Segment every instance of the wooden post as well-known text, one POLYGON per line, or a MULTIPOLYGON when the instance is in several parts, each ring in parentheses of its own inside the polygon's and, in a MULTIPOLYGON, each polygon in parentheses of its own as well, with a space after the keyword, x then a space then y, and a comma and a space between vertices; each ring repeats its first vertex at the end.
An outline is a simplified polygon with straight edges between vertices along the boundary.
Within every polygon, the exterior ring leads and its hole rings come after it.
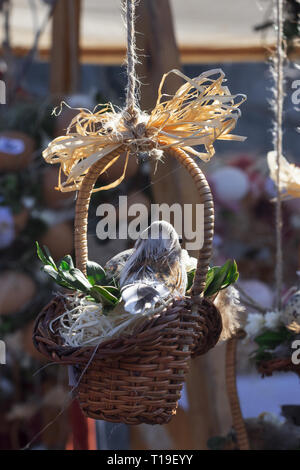
MULTIPOLYGON (((189 426, 184 425, 182 412, 173 418, 173 422, 164 427, 172 441, 172 449, 180 448, 180 434, 182 429, 189 429, 187 440, 191 449, 205 449, 207 441, 210 437, 229 431, 231 420, 229 407, 226 395, 224 352, 222 348, 211 351, 206 356, 191 360, 191 369, 187 379, 187 390, 189 402, 189 410, 187 414, 189 426), (176 439, 175 427, 179 431, 176 439)), ((141 107, 145 110, 151 110, 156 103, 158 86, 163 74, 175 68, 180 69, 179 55, 176 43, 169 0, 144 0, 137 6, 137 45, 141 59, 141 63, 138 67, 137 71, 141 84, 141 107)), ((189 204, 197 202, 198 196, 187 172, 166 155, 164 162, 159 164, 157 172, 152 174, 153 190, 153 196, 156 203, 179 204, 189 204)), ((183 82, 175 75, 168 78, 166 93, 174 93, 183 82)), ((157 445, 160 446, 161 432, 158 434, 157 445)), ((139 442, 135 432, 133 436, 134 442, 139 442)))
POLYGON ((56 5, 53 17, 52 34, 51 62, 50 83, 50 90, 53 95, 63 95, 77 92, 79 84, 79 48, 80 22, 81 0, 59 0, 56 5))

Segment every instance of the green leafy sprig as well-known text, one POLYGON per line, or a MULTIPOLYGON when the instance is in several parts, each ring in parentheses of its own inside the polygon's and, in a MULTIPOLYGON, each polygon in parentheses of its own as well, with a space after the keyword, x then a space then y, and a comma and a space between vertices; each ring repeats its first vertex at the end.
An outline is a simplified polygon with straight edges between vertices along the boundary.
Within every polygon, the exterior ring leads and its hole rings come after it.
POLYGON ((75 268, 72 258, 70 255, 64 257, 57 266, 50 253, 47 247, 43 245, 43 250, 36 241, 37 252, 38 258, 43 262, 42 270, 55 280, 57 284, 67 289, 81 292, 89 299, 97 302, 101 302, 105 307, 114 307, 119 301, 121 296, 120 291, 115 285, 109 285, 106 280, 106 274, 104 269, 97 263, 90 261, 87 264, 87 277, 79 269, 75 268))
MULTIPOLYGON (((206 283, 204 293, 204 297, 211 297, 216 294, 221 290, 225 289, 230 285, 235 283, 239 276, 236 261, 228 259, 223 266, 219 266, 211 267, 208 271, 206 278, 206 283)), ((188 279, 187 292, 191 288, 194 278, 196 269, 187 272, 188 279)))
POLYGON ((257 362, 264 360, 272 359, 273 357, 272 351, 276 349, 279 345, 286 344, 288 345, 290 342, 294 334, 285 327, 283 326, 276 331, 268 330, 260 334, 254 338, 254 340, 258 346, 257 350, 253 351, 252 356, 255 360, 257 362))
MULTIPOLYGON (((46 246, 42 249, 36 241, 37 253, 39 258, 43 264, 42 270, 50 276, 59 285, 67 289, 81 292, 88 298, 109 307, 113 307, 120 302, 121 294, 119 286, 113 281, 108 282, 106 279, 106 273, 102 266, 95 262, 87 261, 87 277, 79 269, 75 268, 71 255, 65 256, 57 266, 46 246)), ((207 274, 204 295, 206 297, 210 297, 216 294, 221 290, 226 288, 237 280, 239 275, 236 262, 228 259, 223 266, 218 266, 210 268, 207 274)), ((187 272, 188 280, 187 293, 193 284, 196 269, 187 272)))

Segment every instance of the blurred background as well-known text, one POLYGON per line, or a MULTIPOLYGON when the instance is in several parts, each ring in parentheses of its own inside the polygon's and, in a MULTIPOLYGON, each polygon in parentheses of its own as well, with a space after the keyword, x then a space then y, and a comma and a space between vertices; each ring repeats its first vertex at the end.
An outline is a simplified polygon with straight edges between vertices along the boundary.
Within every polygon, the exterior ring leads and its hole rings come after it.
MULTIPOLYGON (((76 405, 66 406, 68 383, 66 369, 52 365, 45 367, 45 360, 34 348, 31 341, 33 322, 40 310, 50 300, 55 288, 41 273, 35 250, 35 240, 48 246, 55 260, 73 252, 73 223, 75 194, 56 192, 58 169, 43 162, 41 152, 53 138, 64 134, 75 111, 65 107, 58 117, 51 112, 63 100, 74 108, 83 107, 91 109, 98 103, 110 102, 122 107, 126 83, 125 52, 125 34, 120 0, 0 0, 0 78, 6 85, 6 104, 0 104, 0 339, 5 341, 7 350, 6 364, 0 365, 0 449, 20 449, 30 442, 33 449, 202 449, 216 447, 217 437, 227 435, 231 428, 231 417, 225 389, 224 345, 193 361, 176 417, 166 426, 129 426, 83 420, 76 405)), ((268 175, 266 155, 272 148, 273 113, 271 107, 273 81, 270 69, 270 55, 274 46, 272 0, 141 0, 137 14, 137 46, 141 52, 138 72, 141 82, 141 109, 151 110, 156 101, 158 85, 164 73, 176 67, 192 78, 209 69, 222 68, 226 75, 230 92, 248 95, 235 133, 248 137, 245 142, 217 142, 215 156, 209 164, 199 163, 213 188, 216 210, 216 230, 214 244, 214 265, 224 263, 227 258, 235 258, 238 264, 241 284, 246 292, 268 308, 273 302, 275 240, 274 205, 271 201, 276 191, 268 175)), ((94 194, 89 215, 89 258, 102 264, 115 254, 131 246, 130 240, 100 240, 96 237, 97 207, 102 202, 118 203, 118 196, 128 194, 130 205, 139 202, 149 207, 152 202, 196 203, 196 194, 184 172, 167 158, 155 174, 149 162, 138 166, 134 160, 129 163, 126 181, 114 190, 94 194)), ((300 406, 299 379, 291 374, 280 374, 262 380, 249 360, 250 346, 241 342, 238 357, 238 386, 244 418, 253 418, 264 412, 272 413, 272 417, 282 419, 282 405, 300 406)), ((299 1, 284 0, 284 32, 288 47, 288 62, 285 68, 286 90, 284 125, 284 152, 291 162, 299 163, 299 111, 291 99, 293 81, 299 79, 299 1)), ((295 282, 300 265, 300 206, 297 200, 284 203, 284 282, 286 288, 295 282)), ((115 165, 101 179, 106 183, 119 178, 122 168, 115 165)), ((182 82, 176 78, 168 81, 169 93, 174 92, 182 82)))

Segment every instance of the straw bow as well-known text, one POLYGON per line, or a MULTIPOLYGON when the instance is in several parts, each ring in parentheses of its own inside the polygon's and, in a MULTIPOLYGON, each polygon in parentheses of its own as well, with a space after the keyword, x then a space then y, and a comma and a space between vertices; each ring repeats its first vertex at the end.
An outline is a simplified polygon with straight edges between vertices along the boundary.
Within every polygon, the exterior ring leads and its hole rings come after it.
POLYGON ((244 140, 244 137, 235 136, 230 133, 234 128, 240 115, 239 106, 246 100, 246 96, 241 94, 232 95, 227 87, 223 85, 225 75, 221 69, 214 69, 203 73, 192 80, 178 70, 173 70, 164 75, 159 86, 157 104, 149 115, 138 109, 134 124, 128 125, 129 117, 127 111, 116 112, 111 104, 96 107, 93 112, 85 109, 79 109, 79 113, 74 117, 67 129, 66 135, 54 139, 43 152, 43 156, 47 162, 52 164, 60 163, 60 174, 57 189, 63 192, 79 190, 82 182, 90 167, 105 156, 119 148, 121 153, 126 151, 126 160, 123 172, 120 178, 104 188, 98 188, 93 191, 108 189, 118 185, 125 177, 128 158, 139 157, 140 153, 148 153, 151 159, 160 159, 164 150, 170 147, 181 147, 188 153, 207 161, 215 154, 213 144, 215 140, 244 140), (178 75, 186 81, 173 96, 163 94, 163 88, 166 78, 172 73, 178 75), (203 144, 205 151, 201 152, 194 148, 203 144), (66 176, 66 180, 61 182, 61 171, 66 176))

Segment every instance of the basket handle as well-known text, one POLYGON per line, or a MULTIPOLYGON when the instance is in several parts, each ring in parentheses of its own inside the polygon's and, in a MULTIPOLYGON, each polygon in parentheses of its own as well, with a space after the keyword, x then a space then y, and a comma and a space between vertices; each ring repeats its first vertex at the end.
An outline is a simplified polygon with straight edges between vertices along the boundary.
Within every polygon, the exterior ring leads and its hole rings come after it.
MULTIPOLYGON (((205 177, 201 170, 191 157, 189 157, 183 149, 175 148, 168 148, 168 154, 174 157, 188 172, 194 181, 200 197, 200 201, 204 206, 204 239, 203 246, 199 252, 197 268, 192 289, 192 295, 197 296, 202 295, 205 285, 206 276, 208 269, 212 251, 212 244, 214 228, 214 208, 212 195, 209 186, 205 177)), ((91 194, 98 177, 110 161, 124 151, 125 147, 120 147, 104 157, 92 166, 83 181, 77 197, 75 216, 75 244, 76 266, 86 275, 86 266, 88 258, 87 233, 88 212, 91 194)))
POLYGON ((244 420, 242 415, 237 388, 236 377, 236 364, 237 342, 238 341, 237 337, 233 337, 227 341, 226 348, 226 385, 228 398, 230 405, 233 424, 233 427, 236 433, 238 445, 239 450, 249 450, 250 448, 249 440, 244 420))
POLYGON ((204 205, 204 236, 202 248, 199 250, 197 267, 192 288, 192 295, 197 296, 201 295, 205 289, 206 277, 212 253, 212 246, 214 230, 214 207, 212 194, 207 181, 202 171, 192 158, 183 150, 179 148, 174 148, 172 147, 168 149, 168 154, 172 156, 188 171, 194 182, 199 195, 200 203, 204 205))
POLYGON ((77 197, 75 212, 74 231, 74 240, 75 250, 76 266, 86 275, 86 267, 88 259, 87 227, 88 221, 88 213, 91 196, 95 184, 98 178, 107 166, 110 161, 122 153, 126 149, 122 147, 119 147, 107 155, 94 164, 89 170, 83 181, 77 197))

